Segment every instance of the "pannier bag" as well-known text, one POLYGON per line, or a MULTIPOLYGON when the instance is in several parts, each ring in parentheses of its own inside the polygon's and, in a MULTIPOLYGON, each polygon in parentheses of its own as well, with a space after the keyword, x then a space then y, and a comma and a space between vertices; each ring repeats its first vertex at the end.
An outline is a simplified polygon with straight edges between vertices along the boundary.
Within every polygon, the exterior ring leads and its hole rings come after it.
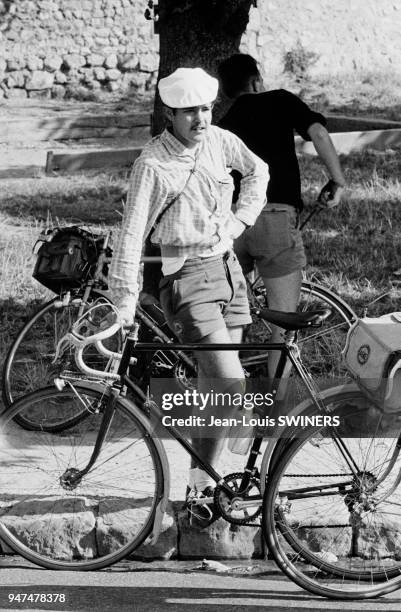
POLYGON ((361 318, 349 329, 346 345, 343 351, 343 356, 346 367, 361 389, 366 392, 376 405, 386 413, 401 413, 401 312, 395 312, 376 318, 361 318))
POLYGON ((33 273, 33 277, 43 285, 58 294, 64 291, 80 287, 82 283, 89 279, 94 273, 103 238, 95 235, 84 229, 77 226, 71 226, 62 228, 56 228, 41 235, 34 247, 34 251, 38 253, 33 273), (41 247, 37 247, 41 242, 41 247))

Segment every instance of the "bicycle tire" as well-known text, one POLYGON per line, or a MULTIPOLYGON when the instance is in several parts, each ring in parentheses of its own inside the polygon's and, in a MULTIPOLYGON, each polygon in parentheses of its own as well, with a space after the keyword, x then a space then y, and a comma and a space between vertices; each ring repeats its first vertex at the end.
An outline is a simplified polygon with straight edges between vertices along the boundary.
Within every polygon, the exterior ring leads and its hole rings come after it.
MULTIPOLYGON (((52 363, 58 341, 69 330, 76 319, 82 302, 83 293, 77 293, 68 305, 62 305, 62 299, 56 297, 45 304, 29 319, 21 329, 7 353, 2 374, 2 395, 5 406, 8 410, 15 400, 30 392, 44 387, 52 383, 54 378, 64 369, 79 372, 75 363, 73 350, 64 352, 56 364, 52 363)), ((23 429, 35 430, 41 415, 35 415, 32 409, 27 409, 25 415, 21 412, 15 416, 15 420, 23 429)), ((91 353, 86 355, 88 364, 93 368, 102 370, 107 366, 108 358, 98 353, 95 349, 91 349, 91 353)), ((112 350, 120 350, 122 343, 121 335, 116 335, 104 344, 112 350)), ((59 423, 55 415, 55 420, 52 424, 48 421, 49 431, 64 427, 64 421, 59 423)), ((100 297, 106 300, 103 294, 93 290, 90 295, 88 304, 100 297)), ((63 412, 63 419, 67 416, 63 412)))
POLYGON ((168 488, 168 468, 165 453, 160 441, 152 439, 150 422, 133 403, 123 398, 116 398, 115 412, 98 457, 88 473, 74 484, 68 479, 71 473, 86 466, 93 450, 107 397, 106 388, 99 385, 75 385, 62 391, 51 388, 36 391, 17 401, 1 421, 0 476, 0 536, 14 551, 36 564, 49 569, 72 570, 93 570, 108 566, 134 552, 145 540, 152 530, 156 509, 168 488), (77 424, 57 433, 44 431, 24 432, 14 423, 15 416, 29 405, 37 403, 46 405, 47 409, 63 410, 68 402, 86 402, 88 415, 77 424))
MULTIPOLYGON (((350 417, 349 408, 354 410, 353 418, 363 418, 370 404, 371 408, 375 411, 375 407, 370 403, 366 396, 362 394, 360 390, 355 387, 351 390, 337 392, 337 395, 328 394, 324 405, 329 408, 330 414, 338 414, 338 409, 345 406, 347 410, 344 418, 350 417)), ((295 538, 290 530, 280 530, 282 535, 290 546, 312 565, 318 563, 319 568, 331 573, 335 574, 337 570, 336 566, 328 562, 321 559, 317 560, 315 554, 308 549, 302 546, 297 538, 295 538)), ((274 471, 279 461, 291 444, 298 439, 299 433, 296 427, 289 427, 283 437, 278 439, 270 458, 269 470, 274 471)), ((386 570, 375 571, 371 569, 362 573, 360 569, 356 570, 361 580, 369 580, 373 578, 376 581, 383 581, 400 575, 401 571, 401 555, 398 563, 398 561, 393 568, 386 567, 386 570)), ((298 412, 298 415, 306 416, 310 417, 319 414, 311 401, 304 409, 298 412)), ((343 568, 339 571, 347 578, 352 578, 355 574, 355 570, 347 570, 343 568)), ((378 417, 382 418, 381 413, 377 413, 378 417)))
MULTIPOLYGON (((342 599, 362 599, 379 596, 401 587, 401 557, 397 552, 393 540, 396 536, 389 517, 391 512, 401 514, 400 493, 390 492, 390 501, 383 500, 382 506, 373 506, 373 493, 381 494, 378 478, 389 464, 391 456, 390 449, 397 445, 397 437, 388 437, 387 429, 380 438, 377 434, 383 423, 383 415, 357 390, 342 392, 326 401, 327 414, 340 416, 349 427, 345 442, 359 465, 364 466, 351 486, 349 469, 331 436, 326 437, 323 428, 313 428, 304 436, 298 435, 285 447, 278 461, 273 461, 263 499, 262 531, 270 553, 286 575, 300 586, 317 595, 342 599), (363 436, 356 436, 362 416, 368 424, 363 436)), ((401 468, 401 459, 398 455, 386 486, 390 487, 401 468)))
POLYGON ((298 345, 300 349, 303 363, 312 376, 322 378, 342 378, 348 374, 343 364, 341 352, 345 346, 348 331, 358 317, 351 307, 335 293, 325 287, 311 281, 303 280, 301 288, 301 294, 298 308, 300 312, 328 307, 332 310, 332 314, 319 328, 302 330, 298 335, 298 345))

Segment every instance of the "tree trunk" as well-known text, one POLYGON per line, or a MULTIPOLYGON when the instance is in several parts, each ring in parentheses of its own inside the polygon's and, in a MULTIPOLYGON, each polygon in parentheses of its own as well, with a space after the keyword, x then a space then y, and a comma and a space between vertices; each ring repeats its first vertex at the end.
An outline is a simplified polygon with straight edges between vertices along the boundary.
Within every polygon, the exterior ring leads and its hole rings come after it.
MULTIPOLYGON (((159 19, 157 23, 158 32, 160 36, 160 58, 158 80, 166 76, 179 67, 201 67, 211 74, 216 75, 218 65, 222 60, 239 51, 240 41, 248 23, 250 8, 254 0, 159 0, 159 19)), ((164 120, 161 99, 156 91, 152 129, 153 135, 160 133, 164 127, 164 120)), ((214 114, 214 120, 218 119, 224 111, 224 101, 220 101, 215 105, 214 114)))

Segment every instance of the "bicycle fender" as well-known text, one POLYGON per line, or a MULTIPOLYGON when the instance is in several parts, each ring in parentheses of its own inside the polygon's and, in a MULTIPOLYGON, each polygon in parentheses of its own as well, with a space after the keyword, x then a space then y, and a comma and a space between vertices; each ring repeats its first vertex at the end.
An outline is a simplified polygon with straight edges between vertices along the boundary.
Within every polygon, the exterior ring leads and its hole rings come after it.
POLYGON ((309 280, 305 275, 302 280, 305 290, 309 290, 313 293, 314 288, 322 293, 326 293, 333 302, 337 302, 341 306, 343 310, 348 312, 349 317, 355 321, 358 319, 358 316, 348 303, 341 297, 336 293, 330 289, 325 286, 321 285, 317 280, 310 279, 309 280))

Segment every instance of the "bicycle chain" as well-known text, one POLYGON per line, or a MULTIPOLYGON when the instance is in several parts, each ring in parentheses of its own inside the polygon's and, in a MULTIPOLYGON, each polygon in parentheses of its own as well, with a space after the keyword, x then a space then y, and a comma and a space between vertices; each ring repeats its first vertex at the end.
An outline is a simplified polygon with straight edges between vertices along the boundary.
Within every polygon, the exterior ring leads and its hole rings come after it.
POLYGON ((303 478, 332 477, 336 477, 353 476, 352 472, 348 474, 340 473, 336 473, 334 474, 308 474, 310 475, 304 474, 306 475, 300 474, 285 474, 282 476, 286 477, 297 478, 301 477, 303 478))

